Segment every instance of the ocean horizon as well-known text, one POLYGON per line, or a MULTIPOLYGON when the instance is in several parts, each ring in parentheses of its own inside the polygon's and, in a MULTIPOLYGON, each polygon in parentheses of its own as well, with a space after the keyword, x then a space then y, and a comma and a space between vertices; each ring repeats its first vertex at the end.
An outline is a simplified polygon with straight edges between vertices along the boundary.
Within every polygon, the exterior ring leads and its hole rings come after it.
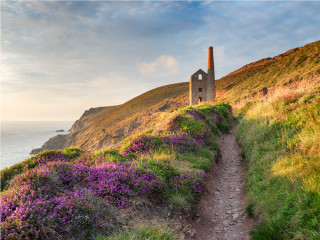
POLYGON ((72 125, 75 121, 1 121, 1 156, 0 169, 11 166, 24 160, 32 156, 30 153, 33 148, 39 148, 49 139, 59 134, 67 134, 72 125), (55 132, 60 129, 64 129, 64 132, 55 132))

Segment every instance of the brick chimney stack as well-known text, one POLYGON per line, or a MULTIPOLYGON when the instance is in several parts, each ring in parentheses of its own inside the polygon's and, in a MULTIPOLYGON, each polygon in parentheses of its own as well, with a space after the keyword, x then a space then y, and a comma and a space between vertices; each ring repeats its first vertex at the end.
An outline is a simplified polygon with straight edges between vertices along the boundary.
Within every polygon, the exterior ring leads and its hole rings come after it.
POLYGON ((207 96, 206 101, 210 101, 214 100, 216 96, 215 81, 215 75, 214 62, 213 51, 213 47, 209 47, 208 50, 208 69, 207 86, 207 96))
POLYGON ((213 52, 213 47, 209 47, 208 50, 208 69, 213 69, 214 67, 213 52))

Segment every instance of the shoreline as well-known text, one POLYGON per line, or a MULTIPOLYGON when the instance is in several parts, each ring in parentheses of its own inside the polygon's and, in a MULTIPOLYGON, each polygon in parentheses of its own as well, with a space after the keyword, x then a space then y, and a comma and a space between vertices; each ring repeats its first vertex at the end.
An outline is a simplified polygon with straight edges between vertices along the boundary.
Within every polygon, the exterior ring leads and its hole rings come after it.
POLYGON ((64 135, 69 132, 61 133, 57 133, 56 130, 59 129, 70 129, 74 121, 2 121, 1 124, 2 125, 1 132, 1 170, 5 168, 21 162, 33 156, 33 150, 38 149, 42 149, 42 147, 49 139, 58 135, 64 135))

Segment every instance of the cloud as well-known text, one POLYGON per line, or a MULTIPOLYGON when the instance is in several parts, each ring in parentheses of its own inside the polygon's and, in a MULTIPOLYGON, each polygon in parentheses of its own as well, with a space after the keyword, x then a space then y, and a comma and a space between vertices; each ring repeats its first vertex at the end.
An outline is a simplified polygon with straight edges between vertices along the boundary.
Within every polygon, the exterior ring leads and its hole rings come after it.
POLYGON ((214 50, 214 57, 217 58, 221 59, 225 57, 225 47, 223 46, 217 46, 219 47, 215 47, 214 50))
POLYGON ((137 63, 137 65, 138 69, 141 74, 146 75, 153 73, 157 71, 166 70, 170 72, 171 73, 177 73, 179 68, 179 63, 174 57, 165 55, 163 55, 159 57, 153 62, 149 63, 145 62, 141 62, 137 63))
MULTIPOLYGON (((2 48, 1 75, 3 103, 6 107, 3 116, 12 119, 19 115, 19 109, 12 105, 13 100, 22 106, 30 101, 57 106, 51 115, 44 116, 40 107, 34 107, 34 114, 27 119, 42 117, 53 119, 59 115, 59 110, 69 106, 69 112, 80 112, 92 106, 119 104, 150 89, 172 83, 188 81, 190 75, 199 68, 205 69, 207 65, 207 47, 213 45, 217 79, 250 62, 278 54, 292 48, 320 39, 319 31, 320 17, 317 11, 320 6, 320 2, 286 2, 275 3, 265 2, 231 1, 225 2, 217 1, 87 1, 1 1, 2 34, 1 43, 2 48)), ((26 119, 24 112, 18 119, 26 119)), ((74 120, 79 116, 75 114, 74 120)))

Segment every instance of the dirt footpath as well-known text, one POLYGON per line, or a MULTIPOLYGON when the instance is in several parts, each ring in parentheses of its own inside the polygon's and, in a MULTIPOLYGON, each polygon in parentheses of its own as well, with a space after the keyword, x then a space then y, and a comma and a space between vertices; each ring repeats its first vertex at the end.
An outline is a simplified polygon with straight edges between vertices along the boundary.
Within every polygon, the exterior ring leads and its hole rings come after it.
POLYGON ((209 178, 208 188, 209 193, 203 196, 198 208, 199 218, 193 224, 192 235, 191 239, 202 240, 243 240, 250 239, 249 232, 253 227, 253 220, 248 217, 245 211, 246 203, 246 198, 245 187, 243 178, 244 170, 241 162, 240 153, 240 149, 236 141, 236 136, 237 126, 228 134, 223 134, 221 137, 220 147, 222 156, 218 164, 216 164, 209 178))

